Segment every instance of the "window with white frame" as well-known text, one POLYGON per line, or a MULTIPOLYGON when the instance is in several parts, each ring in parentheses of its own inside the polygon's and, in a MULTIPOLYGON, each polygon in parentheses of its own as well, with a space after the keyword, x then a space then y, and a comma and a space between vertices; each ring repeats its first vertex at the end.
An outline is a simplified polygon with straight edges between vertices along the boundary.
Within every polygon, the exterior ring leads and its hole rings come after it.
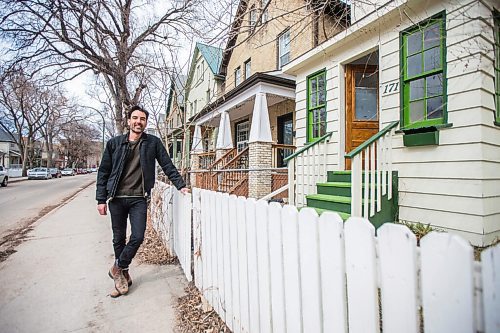
POLYGON ((287 30, 278 37, 278 69, 280 69, 285 65, 290 62, 290 30, 287 30))
POLYGON ((241 67, 237 67, 235 70, 234 74, 235 78, 235 86, 238 86, 241 82, 241 67))
POLYGON ((244 72, 245 78, 246 79, 248 79, 251 75, 252 74, 251 71, 251 59, 248 59, 245 63, 244 69, 245 67, 245 74, 244 72))
POLYGON ((250 124, 249 120, 245 120, 236 124, 236 141, 237 151, 239 152, 248 146, 249 132, 249 128, 250 124))
POLYGON ((253 32, 256 26, 257 22, 257 10, 256 10, 254 5, 253 4, 249 11, 249 28, 250 34, 253 32))
POLYGON ((262 15, 261 22, 264 23, 268 21, 268 3, 271 1, 269 0, 261 0, 261 5, 262 15))

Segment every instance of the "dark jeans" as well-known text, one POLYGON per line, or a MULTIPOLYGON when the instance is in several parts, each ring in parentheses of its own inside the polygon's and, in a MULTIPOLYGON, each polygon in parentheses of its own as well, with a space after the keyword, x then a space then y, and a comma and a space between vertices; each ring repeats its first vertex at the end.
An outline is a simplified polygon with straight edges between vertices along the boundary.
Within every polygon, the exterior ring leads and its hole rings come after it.
POLYGON ((147 209, 147 202, 145 198, 114 198, 109 204, 109 209, 111 217, 113 236, 113 245, 116 259, 118 260, 118 266, 122 268, 128 268, 144 239, 144 235, 146 227, 147 209), (131 234, 128 243, 126 243, 127 222, 127 218, 130 218, 131 234))

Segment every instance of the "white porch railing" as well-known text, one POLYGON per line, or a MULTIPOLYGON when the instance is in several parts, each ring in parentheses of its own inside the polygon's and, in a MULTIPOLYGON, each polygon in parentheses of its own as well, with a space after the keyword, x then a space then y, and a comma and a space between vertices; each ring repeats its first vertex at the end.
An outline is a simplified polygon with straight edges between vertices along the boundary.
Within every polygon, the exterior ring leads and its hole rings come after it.
POLYGON ((382 196, 387 194, 388 201, 392 198, 392 138, 396 127, 399 122, 395 121, 373 136, 351 152, 345 157, 352 159, 351 170, 351 216, 368 218, 374 216, 376 212, 380 212, 382 203, 382 196))
MULTIPOLYGON (((423 238, 418 247, 414 234, 405 226, 387 223, 376 230, 365 218, 351 217, 345 224, 336 213, 326 212, 319 217, 313 209, 305 208, 299 212, 293 206, 270 203, 194 188, 192 203, 186 201, 177 203, 193 208, 194 274, 195 285, 233 332, 347 332, 354 333, 474 332, 495 333, 500 328, 500 244, 481 253, 481 261, 474 261, 474 249, 458 235, 433 232, 423 238)), ((174 228, 175 238, 187 247, 191 245, 191 235, 174 228)), ((190 276, 191 266, 182 267, 190 276)), ((176 210, 168 218, 177 220, 176 210)), ((187 228, 191 225, 185 220, 187 228)))
POLYGON ((328 140, 333 133, 328 133, 315 141, 305 146, 289 156, 284 160, 288 163, 289 205, 305 206, 306 195, 315 193, 316 189, 316 183, 320 181, 326 181, 327 175, 327 149, 328 140))

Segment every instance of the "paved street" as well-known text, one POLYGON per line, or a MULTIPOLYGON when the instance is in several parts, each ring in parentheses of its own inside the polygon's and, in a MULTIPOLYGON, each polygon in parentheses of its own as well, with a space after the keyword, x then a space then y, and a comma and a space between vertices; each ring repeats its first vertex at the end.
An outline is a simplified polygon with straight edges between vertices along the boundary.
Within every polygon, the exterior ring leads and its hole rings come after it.
POLYGON ((42 211, 45 213, 73 195, 83 188, 87 187, 95 181, 96 173, 75 176, 73 177, 63 177, 58 179, 42 180, 31 180, 15 181, 15 179, 5 188, 0 188, 0 239, 4 237, 12 229, 17 229, 28 224, 38 217, 42 211))
POLYGON ((113 287, 113 282, 106 274, 113 261, 109 217, 99 216, 95 208, 94 192, 95 188, 92 184, 66 203, 35 222, 33 231, 28 234, 28 239, 16 247, 16 251, 0 264, 0 331, 12 333, 17 332, 70 332, 74 331, 91 332, 173 332, 175 319, 173 305, 175 299, 184 294, 183 289, 186 283, 179 266, 160 266, 132 263, 131 274, 134 282, 128 295, 113 299, 108 296, 113 287))

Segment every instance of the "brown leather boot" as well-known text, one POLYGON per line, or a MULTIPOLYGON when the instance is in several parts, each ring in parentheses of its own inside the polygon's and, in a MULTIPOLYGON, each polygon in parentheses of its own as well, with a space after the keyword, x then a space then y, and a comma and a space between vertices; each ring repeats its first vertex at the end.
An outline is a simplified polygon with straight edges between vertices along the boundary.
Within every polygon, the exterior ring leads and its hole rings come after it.
POLYGON ((129 273, 129 269, 127 268, 128 269, 123 269, 122 271, 124 276, 127 281, 129 288, 132 284, 132 280, 131 277, 129 273))
POLYGON ((121 295, 125 295, 128 291, 128 283, 123 273, 123 269, 119 268, 115 263, 110 269, 108 273, 109 276, 114 280, 116 289, 121 295))

